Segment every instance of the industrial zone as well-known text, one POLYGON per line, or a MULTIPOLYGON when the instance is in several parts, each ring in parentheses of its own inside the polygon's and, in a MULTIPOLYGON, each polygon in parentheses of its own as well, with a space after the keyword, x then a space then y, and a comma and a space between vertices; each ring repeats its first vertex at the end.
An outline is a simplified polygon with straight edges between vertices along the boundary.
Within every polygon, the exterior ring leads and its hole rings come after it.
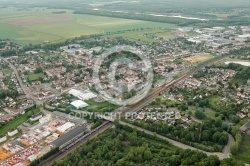
MULTIPOLYGON (((54 111, 43 115, 44 114, 39 113, 30 117, 29 122, 34 122, 34 124, 30 123, 20 125, 18 129, 14 129, 10 131, 5 135, 0 137, 0 142, 2 146, 0 146, 0 166, 21 166, 28 165, 32 162, 41 157, 55 148, 59 148, 62 152, 65 148, 66 149, 76 142, 82 139, 95 130, 90 131, 91 124, 88 124, 85 119, 79 118, 69 118, 69 115, 58 111, 54 111), (12 137, 20 132, 21 136, 12 137)), ((69 104, 69 108, 77 109, 86 107, 89 105, 83 101, 97 97, 94 93, 88 91, 86 92, 82 92, 76 89, 72 89, 67 93, 79 99, 74 101, 69 104)))

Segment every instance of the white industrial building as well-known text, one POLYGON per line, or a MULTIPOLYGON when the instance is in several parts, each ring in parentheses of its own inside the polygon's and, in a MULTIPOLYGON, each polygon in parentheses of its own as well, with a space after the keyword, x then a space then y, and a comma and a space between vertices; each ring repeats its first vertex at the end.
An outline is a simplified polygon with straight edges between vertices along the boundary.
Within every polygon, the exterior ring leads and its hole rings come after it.
POLYGON ((16 129, 12 130, 8 132, 8 136, 11 136, 9 137, 13 136, 19 132, 17 131, 19 130, 16 129))
POLYGON ((0 143, 1 143, 7 140, 7 136, 5 135, 3 136, 1 136, 0 139, 0 143))
POLYGON ((78 90, 74 89, 71 89, 68 93, 82 100, 88 100, 96 97, 98 96, 93 93, 88 91, 82 92, 78 90))
POLYGON ((77 100, 72 102, 71 103, 70 105, 76 109, 83 108, 88 106, 89 105, 81 100, 77 100))
POLYGON ((33 115, 30 119, 31 121, 35 121, 40 119, 41 117, 42 119, 42 115, 40 114, 35 114, 37 115, 33 115))
POLYGON ((75 126, 75 124, 70 122, 68 122, 66 123, 61 126, 57 127, 57 131, 61 133, 64 133, 68 130, 75 126))
POLYGON ((49 122, 50 119, 50 115, 48 113, 47 115, 39 119, 40 124, 43 124, 49 122))
POLYGON ((33 154, 34 155, 29 156, 28 159, 30 162, 31 162, 37 159, 37 156, 33 154))

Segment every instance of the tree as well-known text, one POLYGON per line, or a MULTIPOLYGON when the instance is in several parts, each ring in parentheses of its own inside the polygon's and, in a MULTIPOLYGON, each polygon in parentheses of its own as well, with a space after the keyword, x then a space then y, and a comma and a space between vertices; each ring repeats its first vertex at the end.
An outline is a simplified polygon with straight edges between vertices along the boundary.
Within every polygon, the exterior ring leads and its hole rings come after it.
POLYGON ((220 132, 216 132, 215 134, 214 132, 212 139, 214 142, 218 142, 221 136, 221 133, 220 132))
POLYGON ((240 161, 233 158, 225 158, 227 159, 223 159, 221 162, 221 166, 244 166, 245 164, 240 161))
POLYGON ((150 150, 145 150, 144 153, 144 159, 148 161, 149 160, 152 158, 152 154, 150 150))
POLYGON ((33 72, 37 74, 38 73, 43 73, 43 72, 42 68, 38 68, 33 72))
POLYGON ((235 155, 238 153, 239 147, 238 143, 236 142, 232 145, 231 149, 231 153, 235 155))
POLYGON ((206 119, 206 117, 205 113, 199 110, 196 110, 195 113, 195 117, 198 119, 202 119, 200 120, 205 119, 206 119))
POLYGON ((211 138, 211 132, 208 130, 206 130, 202 132, 201 139, 204 141, 209 141, 211 138))
POLYGON ((178 108, 182 111, 186 111, 188 109, 188 105, 187 107, 186 105, 182 103, 178 108))

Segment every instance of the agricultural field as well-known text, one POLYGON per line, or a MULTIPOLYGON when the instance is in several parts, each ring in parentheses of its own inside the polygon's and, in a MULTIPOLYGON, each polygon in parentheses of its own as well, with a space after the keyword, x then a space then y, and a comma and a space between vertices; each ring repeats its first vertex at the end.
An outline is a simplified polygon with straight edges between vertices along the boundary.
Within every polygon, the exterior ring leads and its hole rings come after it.
MULTIPOLYGON (((63 10, 61 9, 32 8, 24 9, 14 8, 10 7, 11 8, 5 8, 0 10, 0 38, 7 38, 14 39, 18 44, 25 45, 32 43, 33 44, 39 44, 48 41, 52 42, 57 41, 61 41, 66 39, 84 35, 98 34, 102 33, 136 29, 145 28, 157 28, 172 29, 176 27, 172 24, 160 23, 137 20, 124 19, 107 17, 87 15, 77 14, 73 14, 73 11, 64 9, 63 10)), ((139 35, 145 32, 140 32, 140 34, 137 33, 133 34, 127 33, 122 35, 128 36, 130 38, 137 40, 142 37, 139 35)))
POLYGON ((210 54, 199 54, 192 56, 182 59, 189 62, 193 64, 193 65, 197 65, 213 58, 214 58, 214 56, 210 54))
POLYGON ((165 24, 166 27, 164 29, 160 29, 144 30, 136 31, 132 32, 118 33, 119 34, 105 35, 108 37, 122 37, 126 39, 134 41, 150 42, 154 42, 158 41, 154 39, 146 36, 146 35, 150 35, 165 38, 173 38, 174 36, 172 30, 172 29, 177 28, 173 25, 169 24, 165 24))

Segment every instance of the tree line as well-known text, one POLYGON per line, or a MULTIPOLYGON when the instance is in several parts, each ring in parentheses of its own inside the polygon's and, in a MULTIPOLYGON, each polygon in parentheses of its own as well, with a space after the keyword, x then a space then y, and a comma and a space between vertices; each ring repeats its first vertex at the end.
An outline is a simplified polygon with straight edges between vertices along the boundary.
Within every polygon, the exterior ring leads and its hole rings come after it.
POLYGON ((157 165, 161 166, 165 165, 178 166, 183 165, 206 166, 227 166, 232 165, 243 166, 243 163, 234 159, 224 159, 221 162, 217 156, 208 156, 201 152, 197 151, 193 151, 189 149, 185 150, 174 147, 164 140, 161 140, 157 137, 150 135, 127 126, 120 125, 119 123, 115 123, 116 128, 111 128, 99 136, 80 147, 62 159, 57 161, 52 165, 57 166, 78 166, 99 165, 106 166, 110 165, 119 166, 128 166, 157 165))

